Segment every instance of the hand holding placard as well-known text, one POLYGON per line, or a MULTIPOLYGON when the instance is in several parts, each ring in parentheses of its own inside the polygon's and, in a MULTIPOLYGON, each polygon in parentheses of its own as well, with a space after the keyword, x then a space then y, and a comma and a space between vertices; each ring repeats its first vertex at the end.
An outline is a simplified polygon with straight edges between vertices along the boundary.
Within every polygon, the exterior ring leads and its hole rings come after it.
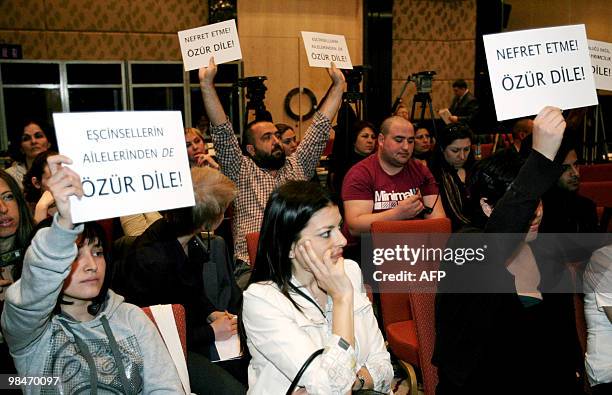
POLYGON ((558 150, 561 144, 566 124, 560 109, 547 106, 540 111, 534 121, 533 130, 533 149, 539 152, 552 161, 555 157, 558 150))
POLYGON ((83 191, 80 176, 71 169, 65 166, 73 163, 71 159, 62 155, 53 155, 46 159, 51 175, 47 183, 47 185, 52 194, 55 201, 58 212, 58 222, 63 228, 70 229, 74 228, 74 223, 72 219, 70 197, 75 196, 80 200, 83 195, 83 191))
POLYGON ((214 88, 214 79, 216 75, 217 71, 217 67, 213 56, 211 56, 207 66, 200 67, 198 74, 201 88, 214 88))

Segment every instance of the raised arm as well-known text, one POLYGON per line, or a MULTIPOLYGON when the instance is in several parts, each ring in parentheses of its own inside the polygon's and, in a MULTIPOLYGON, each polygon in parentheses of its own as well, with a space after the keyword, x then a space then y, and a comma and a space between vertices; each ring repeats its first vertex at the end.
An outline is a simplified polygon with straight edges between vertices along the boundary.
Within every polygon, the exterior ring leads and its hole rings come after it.
POLYGON ((225 113, 215 89, 214 84, 214 79, 217 72, 217 67, 212 56, 207 67, 203 67, 199 69, 199 77, 204 107, 212 125, 211 132, 213 143, 222 172, 231 179, 236 182, 240 173, 243 156, 237 139, 225 113))
POLYGON ((340 69, 336 68, 335 64, 332 61, 331 68, 327 69, 329 75, 332 81, 332 86, 326 98, 318 110, 331 121, 335 116, 341 104, 344 91, 346 85, 344 76, 340 69))
POLYGON ((211 56, 208 67, 203 67, 199 69, 199 74, 200 86, 202 94, 205 110, 213 126, 217 126, 226 122, 227 117, 216 92, 214 85, 214 81, 217 71, 217 67, 214 61, 214 57, 211 56))
POLYGON ((2 317, 2 325, 5 336, 13 354, 17 355, 25 352, 45 330, 62 288, 64 279, 68 276, 77 254, 76 239, 82 230, 82 226, 75 229, 70 216, 70 204, 69 199, 70 195, 82 196, 82 188, 80 178, 74 171, 61 165, 72 163, 69 159, 61 155, 48 157, 48 162, 52 175, 49 180, 48 185, 58 209, 51 228, 45 228, 38 231, 25 255, 22 276, 15 284, 8 289, 2 317))

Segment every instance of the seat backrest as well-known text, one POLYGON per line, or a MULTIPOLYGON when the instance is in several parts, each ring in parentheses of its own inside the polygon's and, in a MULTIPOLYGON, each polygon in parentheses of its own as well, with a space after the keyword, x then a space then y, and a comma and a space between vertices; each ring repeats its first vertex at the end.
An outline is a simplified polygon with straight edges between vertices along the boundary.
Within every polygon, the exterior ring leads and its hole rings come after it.
POLYGON ((435 219, 422 219, 414 220, 392 221, 377 221, 372 223, 371 228, 372 233, 451 233, 451 221, 447 218, 437 218, 435 219))
POLYGON ((247 249, 249 257, 251 267, 254 267, 256 255, 257 255, 258 242, 259 236, 259 232, 254 232, 246 235, 247 249))
POLYGON ((582 182, 608 181, 612 181, 612 163, 605 163, 604 164, 586 165, 579 166, 580 178, 582 182))
POLYGON ((481 156, 482 158, 486 158, 492 155, 493 143, 487 143, 485 144, 481 144, 481 156))
POLYGON ((411 320, 413 319, 409 302, 409 296, 407 292, 403 293, 396 293, 384 292, 380 294, 381 308, 383 323, 385 328, 389 325, 397 322, 411 320))
MULTIPOLYGON (((435 340, 435 293, 413 292, 412 291, 402 295, 407 298, 410 315, 415 322, 417 333, 417 339, 419 347, 419 361, 423 377, 425 395, 434 395, 437 382, 437 369, 431 362, 435 340)), ((436 219, 374 222, 371 227, 374 239, 377 233, 451 233, 451 221, 447 218, 436 219)), ((395 295, 382 293, 381 301, 387 298, 393 299, 395 295)), ((384 320, 386 303, 382 302, 383 318, 384 320)), ((432 269, 437 270, 438 264, 434 263, 432 269)), ((406 303, 402 299, 400 304, 406 303)), ((395 302, 400 302, 398 297, 395 302)))
MULTIPOLYGON (((187 359, 186 336, 186 325, 185 310, 183 306, 179 304, 173 304, 172 308, 179 336, 185 357, 187 359)), ((143 307, 142 309, 145 313, 153 322, 157 327, 157 324, 149 307, 143 307)))
POLYGON ((580 185, 579 194, 588 198, 594 201, 597 206, 608 207, 612 207, 612 181, 594 181, 590 182, 581 182, 580 185))
MULTIPOLYGON (((376 244, 377 235, 388 233, 396 234, 409 233, 451 233, 451 221, 447 218, 439 218, 437 219, 411 220, 397 221, 379 221, 372 223, 371 228, 373 239, 376 244)), ((411 310, 408 292, 396 293, 384 292, 380 294, 383 322, 385 327, 395 322, 413 319, 413 315, 411 310)))

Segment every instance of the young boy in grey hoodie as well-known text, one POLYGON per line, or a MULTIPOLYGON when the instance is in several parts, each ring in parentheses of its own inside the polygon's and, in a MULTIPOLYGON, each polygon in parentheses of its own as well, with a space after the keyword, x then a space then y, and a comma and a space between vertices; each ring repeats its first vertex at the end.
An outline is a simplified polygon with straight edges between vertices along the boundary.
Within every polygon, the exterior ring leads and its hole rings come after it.
POLYGON ((48 159, 52 174, 48 185, 54 197, 58 211, 51 226, 38 231, 26 253, 21 279, 9 288, 1 321, 5 336, 20 376, 34 377, 38 379, 22 387, 27 394, 119 393, 124 394, 184 394, 176 368, 156 328, 140 308, 123 302, 124 298, 107 289, 105 281, 106 265, 103 247, 104 233, 94 222, 75 226, 71 221, 69 195, 83 196, 80 178, 73 170, 61 165, 72 163, 68 158, 58 155, 48 159))

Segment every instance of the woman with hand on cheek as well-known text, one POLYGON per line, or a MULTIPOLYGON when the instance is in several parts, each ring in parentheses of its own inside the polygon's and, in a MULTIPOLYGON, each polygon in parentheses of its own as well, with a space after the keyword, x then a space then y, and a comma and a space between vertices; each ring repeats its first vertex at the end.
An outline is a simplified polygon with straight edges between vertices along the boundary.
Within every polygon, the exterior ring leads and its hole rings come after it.
POLYGON ((204 137, 199 129, 195 128, 185 128, 184 135, 190 166, 191 167, 196 166, 200 167, 209 166, 215 169, 219 170, 219 165, 208 153, 204 137))
POLYGON ((249 394, 284 393, 302 366, 316 350, 324 348, 323 354, 312 360, 297 385, 309 394, 345 394, 351 390, 372 389, 388 392, 393 374, 389 356, 370 303, 363 289, 361 272, 356 262, 342 259, 342 250, 347 242, 340 230, 341 217, 337 207, 318 184, 300 181, 291 181, 278 188, 271 196, 267 204, 260 234, 258 251, 250 284, 244 294, 241 331, 252 357, 249 367, 249 394))

